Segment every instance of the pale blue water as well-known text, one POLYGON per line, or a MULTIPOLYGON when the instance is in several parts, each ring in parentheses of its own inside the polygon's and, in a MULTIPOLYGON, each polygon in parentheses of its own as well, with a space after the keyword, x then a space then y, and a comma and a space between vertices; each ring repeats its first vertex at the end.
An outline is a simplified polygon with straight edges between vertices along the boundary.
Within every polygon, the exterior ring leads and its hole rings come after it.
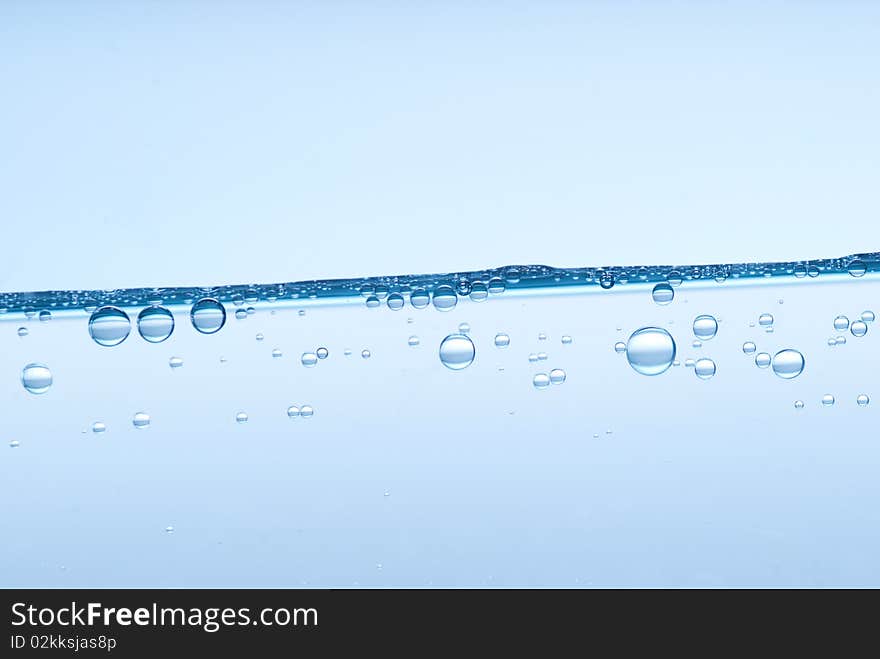
POLYGON ((866 254, 822 261, 698 266, 558 269, 529 265, 463 273, 217 287, 0 293, 0 396, 3 401, 0 470, 7 503, 0 521, 0 586, 289 586, 880 585, 880 441, 876 430, 880 357, 880 254, 866 254))

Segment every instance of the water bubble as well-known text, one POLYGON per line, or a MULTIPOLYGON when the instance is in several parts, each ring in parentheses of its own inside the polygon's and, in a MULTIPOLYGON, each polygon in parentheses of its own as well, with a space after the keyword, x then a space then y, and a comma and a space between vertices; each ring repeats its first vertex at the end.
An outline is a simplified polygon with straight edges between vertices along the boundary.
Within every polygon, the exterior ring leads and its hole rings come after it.
POLYGON ((301 412, 299 406, 292 405, 287 408, 287 416, 290 418, 296 418, 300 416, 301 412))
POLYGON ((805 406, 802 400, 796 400, 794 403, 794 407, 797 409, 801 409, 805 406))
POLYGON ((144 309, 139 313, 137 320, 138 330, 142 338, 151 343, 159 343, 169 338, 174 330, 175 322, 172 313, 166 308, 158 306, 152 306, 144 309))
POLYGON ((52 316, 51 312, 47 310, 43 310, 39 312, 38 317, 40 322, 47 322, 51 320, 52 316))
POLYGON ((700 340, 696 339, 692 341, 692 347, 695 348, 701 348, 703 344, 700 340))
POLYGON ((655 285, 652 291, 652 295, 653 301, 659 305, 666 305, 672 302, 674 297, 674 291, 672 287, 669 283, 660 283, 655 285))
POLYGON ((866 406, 870 403, 869 397, 865 394, 860 394, 859 396, 858 394, 856 401, 859 406, 866 406))
POLYGON ((528 361, 531 362, 537 362, 538 360, 538 355, 535 353, 531 353, 528 357, 528 361))
POLYGON ((366 349, 362 350, 361 355, 363 359, 368 359, 371 357, 371 353, 369 349, 366 349))
POLYGON ((772 361, 770 354, 765 352, 761 352, 756 355, 755 360, 755 364, 760 368, 765 368, 769 367, 772 361))
POLYGON ((617 342, 614 344, 614 348, 615 352, 620 353, 624 353, 626 350, 626 344, 623 342, 617 342))
POLYGON ((374 295, 372 295, 366 298, 365 304, 367 308, 376 308, 380 305, 380 301, 378 297, 374 295))
POLYGON ((475 282, 472 287, 470 294, 470 299, 475 302, 481 302, 488 298, 488 289, 486 285, 480 282, 475 282))
POLYGON ((684 364, 686 368, 693 368, 695 365, 695 360, 692 358, 686 358, 684 364))
POLYGON ((549 377, 551 384, 562 384, 566 379, 566 374, 564 370, 560 369, 554 369, 550 371, 549 377))
POLYGON ((497 347, 502 348, 509 346, 510 342, 510 337, 505 333, 498 333, 495 337, 494 342, 497 347))
POLYGON ((106 432, 106 425, 102 422, 94 422, 92 425, 92 431, 97 434, 106 432))
POLYGON ((564 345, 568 345, 572 343, 572 337, 568 335, 563 335, 561 338, 561 343, 564 345))
POLYGON ((874 312, 870 310, 865 310, 867 311, 863 311, 860 317, 862 321, 867 323, 870 322, 874 322, 875 318, 874 312))
POLYGON ((831 406, 835 404, 835 399, 833 395, 829 394, 824 394, 821 400, 823 406, 831 406))
POLYGON ((490 279, 488 283, 488 290, 490 294, 499 294, 503 293, 506 289, 506 285, 503 279, 496 277, 490 279))
POLYGON ((234 313, 234 317, 238 320, 242 320, 247 318, 247 313, 245 309, 237 309, 234 313))
POLYGON ((547 340, 547 335, 543 332, 538 334, 538 339, 539 341, 543 341, 547 340))
POLYGON ((171 357, 169 360, 169 366, 173 369, 182 367, 184 363, 184 359, 177 357, 171 357))
POLYGON ((29 363, 23 369, 21 375, 21 380, 22 384, 27 391, 33 394, 42 394, 49 390, 53 382, 53 377, 51 371, 46 365, 38 363, 29 363))
POLYGON ((404 304, 404 299, 402 295, 398 293, 392 293, 387 299, 386 303, 389 309, 394 310, 399 310, 403 308, 404 304))
POLYGON ((318 358, 316 354, 312 352, 306 352, 301 355, 301 362, 303 366, 308 367, 312 367, 316 365, 318 358))
POLYGON ((271 353, 272 357, 275 358, 280 358, 283 356, 283 352, 278 348, 274 348, 271 353))
POLYGON ((805 362, 803 355, 799 351, 792 349, 785 349, 776 353, 772 360, 772 369, 775 374, 784 379, 791 379, 796 377, 801 374, 804 368, 805 362))
POLYGON ((860 337, 864 336, 867 332, 868 327, 866 323, 862 321, 857 321, 852 323, 850 330, 854 337, 860 337))
POLYGON ((867 271, 867 267, 865 263, 859 259, 855 259, 848 264, 848 271, 851 276, 856 277, 860 277, 864 275, 867 271))
POLYGON ((695 336, 704 341, 712 339, 716 335, 718 328, 717 320, 713 316, 704 314, 696 317, 693 323, 693 332, 695 336))
POLYGON ((26 336, 29 334, 29 330, 25 327, 19 327, 17 331, 17 336, 22 337, 26 336))
POLYGON ((538 389, 542 389, 548 387, 550 384, 550 377, 545 373, 536 373, 533 378, 533 386, 538 389))
POLYGON ((9 447, 12 448, 16 448, 20 446, 20 442, 17 440, 11 440, 9 443, 9 447))
POLYGON ((837 345, 841 345, 846 344, 847 340, 845 336, 838 336, 835 338, 835 342, 837 345))
POLYGON ((174 527, 172 526, 167 526, 165 529, 166 534, 173 534, 174 532, 174 527))
POLYGON ((134 427, 139 429, 144 428, 149 426, 151 422, 150 416, 146 413, 142 412, 138 412, 133 416, 132 423, 134 427))
POLYGON ((441 311, 449 311, 456 306, 458 296, 452 287, 447 285, 442 285, 435 289, 433 296, 433 303, 435 308, 441 311))
POLYGON ((680 286, 683 280, 681 273, 677 270, 671 270, 667 275, 666 279, 669 284, 674 287, 680 286))
POLYGON ((833 321, 833 325, 834 329, 840 331, 846 331, 849 327, 849 320, 846 316, 842 315, 838 315, 833 321))
POLYGON ((463 322, 459 324, 458 328, 459 332, 467 334, 471 329, 470 325, 466 322, 463 322))
POLYGON ((743 354, 753 354, 756 350, 756 344, 753 342, 745 342, 742 347, 743 354))
POLYGON ((651 376, 663 373, 671 366, 676 354, 676 345, 671 335, 665 329, 654 327, 646 327, 638 330, 631 335, 626 345, 626 355, 629 363, 634 370, 641 374, 651 376))
POLYGON ((835 346, 837 343, 835 337, 829 337, 829 339, 827 341, 827 345, 830 346, 835 346))
POLYGON ((471 283, 467 279, 463 278, 457 283, 456 288, 457 293, 462 296, 468 296, 471 291, 471 283))
POLYGON ((90 335, 95 342, 103 346, 114 346, 123 342, 130 333, 130 321, 128 315, 123 311, 115 307, 105 306, 97 310, 91 315, 88 327, 90 335))
POLYGON ((471 364, 475 357, 475 348, 473 343, 470 338, 463 334, 449 334, 441 343, 439 350, 439 356, 442 363, 448 368, 452 370, 460 370, 465 368, 471 364))
POLYGON ((603 289, 607 290, 613 287, 615 282, 613 273, 605 271, 600 274, 599 279, 599 284, 603 289))
POLYGON ((430 302, 430 297, 427 291, 419 289, 412 291, 410 298, 410 302, 413 307, 419 309, 425 308, 430 302))
POLYGON ((537 354, 537 359, 541 361, 545 361, 549 358, 546 352, 540 352, 538 353, 537 354))
POLYGON ((248 414, 244 412, 238 412, 235 416, 235 421, 238 423, 244 423, 248 421, 248 414))
POLYGON ((255 308, 251 306, 250 306, 246 308, 246 312, 248 315, 252 315, 255 314, 255 308))
POLYGON ((313 408, 309 405, 302 405, 300 412, 301 417, 306 418, 313 416, 314 412, 313 408))
POLYGON ((255 337, 256 340, 259 341, 263 341, 264 339, 264 335, 261 333, 257 333, 255 337))
POLYGON ((194 304, 190 314, 192 323, 195 329, 203 334, 212 334, 217 332, 224 326, 226 319, 226 312, 224 306, 219 302, 212 298, 203 298, 194 304))
POLYGON ((316 350, 316 354, 317 358, 322 360, 327 358, 329 356, 329 352, 327 348, 325 347, 320 347, 316 350))
POLYGON ((760 326, 767 327, 773 325, 774 319, 772 315, 768 313, 762 313, 759 317, 758 322, 760 326))
POLYGON ((706 358, 702 358, 697 360, 694 366, 696 375, 702 379, 708 379, 714 376, 716 372, 716 364, 710 359, 706 358))
POLYGON ((411 347, 415 347, 419 345, 420 341, 418 337, 414 335, 408 338, 408 345, 411 347))

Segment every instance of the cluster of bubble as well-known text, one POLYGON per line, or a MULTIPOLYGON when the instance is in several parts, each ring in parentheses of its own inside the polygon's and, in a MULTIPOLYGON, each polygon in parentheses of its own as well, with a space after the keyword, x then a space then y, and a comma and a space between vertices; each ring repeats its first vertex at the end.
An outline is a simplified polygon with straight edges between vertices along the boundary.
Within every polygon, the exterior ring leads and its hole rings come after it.
MULTIPOLYGON (((99 345, 109 347, 118 345, 127 339, 131 330, 131 322, 127 312, 117 307, 105 306, 95 310, 89 319, 88 328, 91 338, 99 345)), ((151 343, 160 343, 168 339, 173 333, 175 326, 174 315, 166 308, 155 304, 143 309, 137 316, 137 328, 141 337, 151 343)), ((191 322, 196 330, 203 334, 214 334, 222 328, 226 320, 226 312, 224 306, 214 298, 204 298, 193 304, 190 312, 191 322)))
POLYGON ((534 375, 532 381, 533 386, 537 389, 543 389, 548 387, 552 384, 555 385, 559 385, 564 383, 566 379, 566 372, 562 369, 556 368, 549 371, 549 373, 541 372, 534 375))
MULTIPOLYGON (((824 394, 821 399, 821 403, 823 407, 831 407, 835 405, 836 400, 833 394, 824 394)), ((860 407, 865 407, 869 404, 870 400, 869 396, 865 394, 859 394, 856 398, 856 404, 860 407)), ((801 399, 794 402, 794 407, 799 410, 804 408, 804 403, 801 399)))
POLYGON ((329 355, 329 350, 325 347, 319 347, 313 352, 306 352, 301 355, 301 362, 304 367, 313 367, 317 364, 319 360, 325 360, 329 355))
MULTIPOLYGON (((866 335, 868 331, 868 324, 874 322, 875 318, 874 312, 870 310, 865 310, 859 315, 858 319, 851 322, 848 316, 842 315, 838 315, 833 319, 832 326, 837 332, 845 332, 848 330, 855 338, 860 338, 866 335)), ((829 338, 827 342, 829 346, 842 345, 846 343, 846 337, 842 335, 829 338)))

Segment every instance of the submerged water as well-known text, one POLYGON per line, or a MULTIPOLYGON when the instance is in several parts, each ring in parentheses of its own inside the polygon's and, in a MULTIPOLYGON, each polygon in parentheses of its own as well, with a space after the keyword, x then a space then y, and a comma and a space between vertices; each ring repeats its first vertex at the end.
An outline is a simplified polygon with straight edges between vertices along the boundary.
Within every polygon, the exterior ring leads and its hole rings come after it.
POLYGON ((698 266, 559 269, 530 265, 466 273, 219 287, 0 293, 1 477, 8 499, 0 524, 0 585, 278 585, 880 585, 880 446, 876 407, 880 342, 880 253, 819 261, 698 266))

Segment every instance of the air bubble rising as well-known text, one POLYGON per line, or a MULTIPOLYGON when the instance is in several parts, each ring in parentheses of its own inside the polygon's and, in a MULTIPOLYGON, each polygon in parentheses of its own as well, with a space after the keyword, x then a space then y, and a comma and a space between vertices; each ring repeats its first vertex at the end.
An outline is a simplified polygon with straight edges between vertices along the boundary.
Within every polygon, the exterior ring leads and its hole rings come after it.
POLYGON ((159 306, 153 306, 143 309, 139 314, 137 320, 138 331, 142 338, 151 343, 160 343, 168 339, 171 335, 174 329, 175 323, 172 313, 166 308, 159 306))
POLYGON ((193 305, 190 312, 191 321, 194 328, 199 332, 203 334, 213 334, 217 332, 224 326, 226 319, 226 312, 224 306, 214 298, 203 298, 193 305))
POLYGON ((470 338, 463 334, 451 334, 444 338, 439 349, 439 357, 444 366, 452 370, 460 370, 469 366, 473 361, 475 357, 475 347, 470 338))
POLYGON ((29 363, 23 369, 21 375, 21 381, 24 388, 31 394, 42 394, 48 391, 52 385, 53 381, 53 377, 49 367, 44 364, 36 363, 29 363))
POLYGON ((785 349, 776 353, 772 360, 772 370, 778 376, 784 379, 791 379, 800 375, 804 371, 805 361, 803 356, 799 351, 792 349, 785 349))
POLYGON ((131 328, 129 316, 123 310, 110 306, 104 306, 95 311, 90 318, 88 327, 91 338, 101 346, 110 347, 121 344, 129 335, 131 328))
POLYGON ((626 356, 631 367, 638 373, 649 376, 659 375, 667 370, 672 364, 675 358, 676 346, 672 336, 665 329, 654 327, 645 327, 638 330, 631 335, 626 345, 626 356))
POLYGON ((674 291, 672 287, 669 283, 660 283, 655 285, 652 291, 652 298, 655 303, 662 306, 671 303, 674 298, 674 291))

